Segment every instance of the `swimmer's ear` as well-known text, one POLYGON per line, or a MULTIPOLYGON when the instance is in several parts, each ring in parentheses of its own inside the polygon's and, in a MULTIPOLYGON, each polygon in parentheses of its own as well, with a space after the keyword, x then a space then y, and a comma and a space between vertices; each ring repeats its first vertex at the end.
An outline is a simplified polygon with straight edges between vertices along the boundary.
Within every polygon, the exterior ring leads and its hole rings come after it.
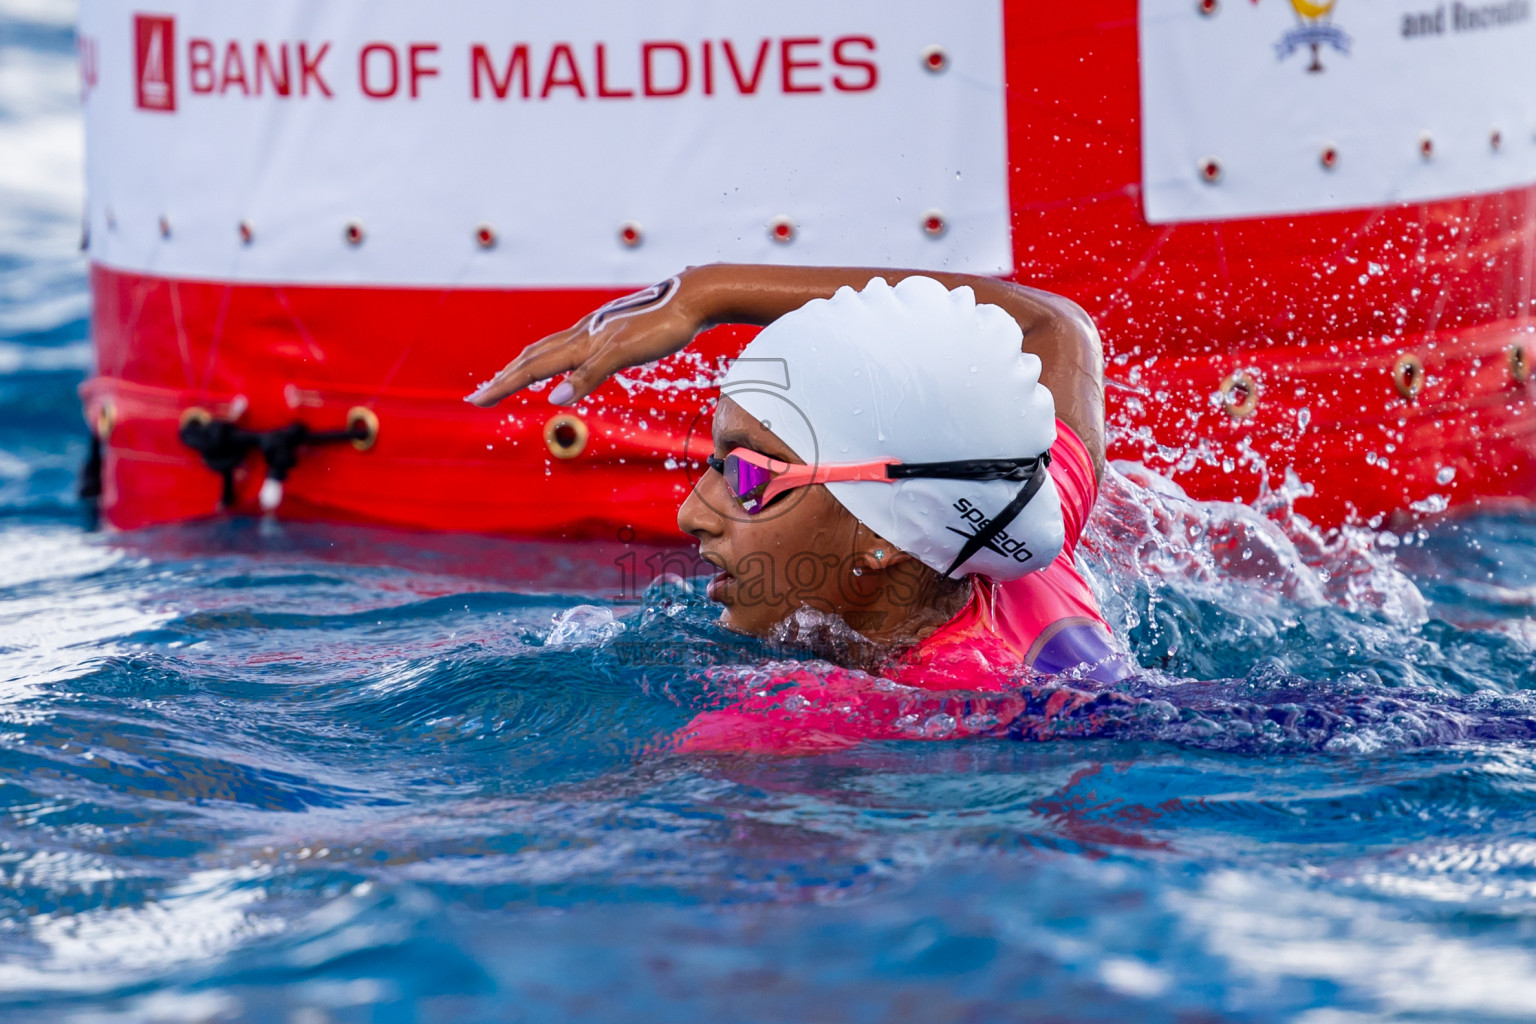
POLYGON ((853 568, 862 570, 861 574, 870 574, 887 570, 912 560, 913 556, 861 526, 860 533, 860 542, 853 556, 853 568))

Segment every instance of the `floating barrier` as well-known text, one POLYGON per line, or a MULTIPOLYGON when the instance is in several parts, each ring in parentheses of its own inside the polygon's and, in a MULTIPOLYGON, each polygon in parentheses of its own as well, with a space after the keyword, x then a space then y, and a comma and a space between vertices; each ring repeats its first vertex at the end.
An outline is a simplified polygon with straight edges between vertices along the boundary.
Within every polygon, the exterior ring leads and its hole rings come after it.
POLYGON ((111 524, 133 527, 231 511, 481 532, 668 537, 705 445, 710 384, 750 334, 721 328, 659 367, 625 373, 570 411, 531 391, 485 413, 460 399, 526 344, 626 292, 706 261, 922 267, 1002 275, 1073 297, 1096 319, 1107 345, 1112 453, 1168 473, 1195 497, 1251 500, 1280 492, 1319 524, 1374 523, 1536 495, 1536 343, 1531 322, 1536 250, 1536 26, 1527 3, 1431 5, 1409 14, 1351 0, 1111 0, 1050 8, 1018 1, 854 0, 834 7, 798 0, 750 10, 678 0, 636 5, 583 0, 532 13, 481 0, 430 9, 394 0, 278 0, 258 6, 163 2, 149 15, 117 0, 83 0, 81 22, 97 372, 82 388, 87 420, 101 446, 100 505, 111 524))

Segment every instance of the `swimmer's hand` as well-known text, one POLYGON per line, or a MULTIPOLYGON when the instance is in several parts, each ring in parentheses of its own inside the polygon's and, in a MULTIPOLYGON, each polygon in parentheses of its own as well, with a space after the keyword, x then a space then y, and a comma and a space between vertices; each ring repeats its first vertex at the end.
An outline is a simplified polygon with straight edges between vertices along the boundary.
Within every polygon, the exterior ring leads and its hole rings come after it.
POLYGON ((686 272, 658 284, 611 301, 581 319, 572 327, 545 337, 527 346, 514 360, 464 400, 486 408, 533 384, 566 372, 567 377, 550 392, 550 403, 567 406, 587 396, 610 376, 622 370, 655 361, 683 349, 704 327, 711 326, 691 294, 699 290, 686 272))

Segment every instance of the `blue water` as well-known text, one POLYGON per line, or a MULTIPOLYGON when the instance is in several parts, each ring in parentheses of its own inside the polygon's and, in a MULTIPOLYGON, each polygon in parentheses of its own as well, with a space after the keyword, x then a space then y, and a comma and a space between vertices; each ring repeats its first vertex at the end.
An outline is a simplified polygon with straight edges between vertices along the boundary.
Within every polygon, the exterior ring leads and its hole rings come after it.
POLYGON ((622 550, 274 523, 218 522, 127 534, 87 532, 72 492, 86 443, 75 392, 90 360, 78 236, 78 147, 68 4, 0 2, 0 877, 0 1018, 8 1021, 1288 1021, 1292 1022, 1536 1020, 1536 517, 1483 515, 1410 533, 1318 535, 1274 498, 1265 512, 1194 502, 1132 465, 1112 472, 1088 540, 1087 568, 1143 673, 1085 716, 1024 742, 1003 736, 874 745, 814 759, 687 758, 667 753, 661 740, 778 651, 731 642, 699 597, 666 582, 626 602, 622 550))

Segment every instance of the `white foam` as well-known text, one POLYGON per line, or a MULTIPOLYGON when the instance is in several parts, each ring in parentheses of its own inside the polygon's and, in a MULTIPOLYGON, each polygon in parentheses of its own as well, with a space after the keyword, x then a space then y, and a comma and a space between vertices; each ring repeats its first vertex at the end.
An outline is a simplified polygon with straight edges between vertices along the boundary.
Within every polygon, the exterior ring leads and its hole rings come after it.
POLYGON ((1178 580, 1180 589, 1231 604, 1274 610, 1332 604, 1350 611, 1375 611, 1410 629, 1427 620, 1427 603, 1415 583, 1397 567, 1391 546, 1379 541, 1397 536, 1355 527, 1325 532, 1292 510, 1291 500, 1301 485, 1270 495, 1256 507, 1236 502, 1194 500, 1176 483, 1137 463, 1117 462, 1108 467, 1101 482, 1100 497, 1084 536, 1083 549, 1107 562, 1112 578, 1141 578, 1154 588, 1178 580))

